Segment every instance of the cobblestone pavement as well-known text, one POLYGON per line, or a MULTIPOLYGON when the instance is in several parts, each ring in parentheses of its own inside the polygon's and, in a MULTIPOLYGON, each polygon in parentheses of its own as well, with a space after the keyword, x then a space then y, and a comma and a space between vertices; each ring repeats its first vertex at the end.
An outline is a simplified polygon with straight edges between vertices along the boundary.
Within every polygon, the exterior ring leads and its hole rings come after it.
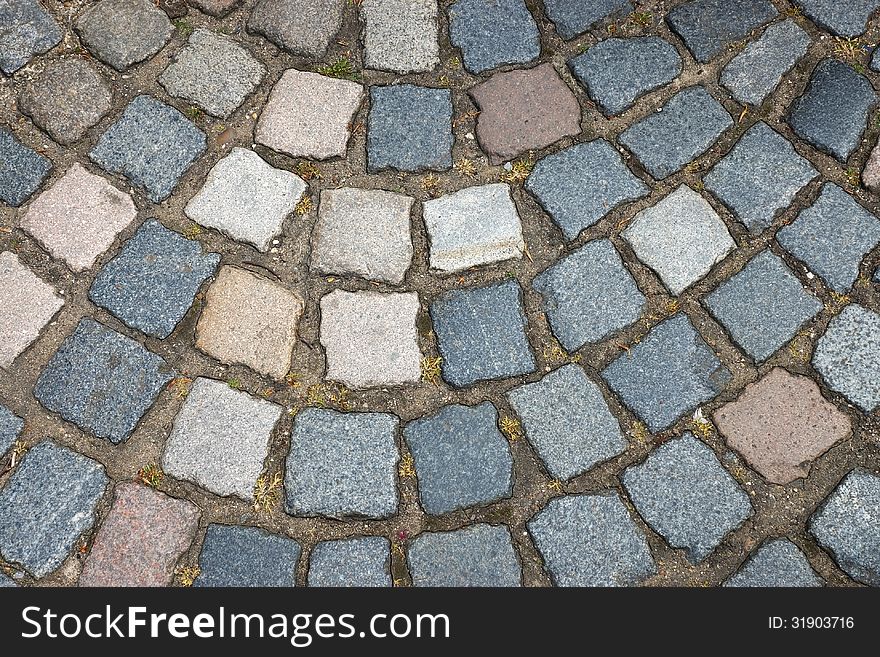
POLYGON ((880 0, 695 0, 660 2, 545 0, 0 0, 0 577, 6 585, 585 585, 880 585, 880 149, 874 148, 880 134, 880 0))

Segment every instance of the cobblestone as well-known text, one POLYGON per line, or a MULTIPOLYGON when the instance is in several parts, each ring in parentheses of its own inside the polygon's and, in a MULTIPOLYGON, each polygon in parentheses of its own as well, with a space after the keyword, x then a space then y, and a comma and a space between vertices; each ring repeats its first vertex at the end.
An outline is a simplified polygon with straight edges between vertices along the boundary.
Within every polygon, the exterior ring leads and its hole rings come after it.
POLYGON ((0 156, 4 165, 0 170, 0 201, 13 207, 21 206, 37 189, 52 169, 52 164, 50 160, 22 143, 13 135, 0 127, 0 156))
POLYGON ((458 0, 449 7, 449 21, 450 39, 454 47, 461 48, 465 67, 472 73, 480 73, 506 64, 527 64, 540 55, 541 47, 537 25, 523 0, 458 0))
POLYGON ((308 585, 314 587, 390 587, 392 583, 390 572, 390 545, 387 539, 380 537, 361 537, 343 540, 322 542, 316 545, 312 552, 308 574, 308 585))
POLYGON ((521 582, 521 569, 512 545, 510 533, 506 528, 480 524, 450 532, 425 533, 416 538, 409 549, 408 557, 414 586, 447 587, 510 587, 519 586, 521 582))
POLYGON ((706 63, 720 54, 732 43, 746 36, 754 29, 775 17, 777 13, 773 5, 767 0, 694 0, 678 6, 669 12, 667 21, 674 32, 680 36, 696 59, 700 62, 706 63))
POLYGON ((341 27, 344 0, 259 0, 249 18, 247 24, 248 31, 263 36, 275 45, 288 51, 292 54, 314 58, 320 58, 324 56, 331 41, 341 27))
POLYGON ((856 37, 865 31, 869 17, 880 5, 879 0, 795 0, 795 4, 811 19, 823 28, 846 37, 856 37))
POLYGON ((0 34, 0 70, 7 75, 11 75, 27 64, 34 55, 46 52, 58 44, 62 39, 62 33, 59 25, 37 0, 19 0, 15 2, 4 2, 0 9, 0 24, 4 28, 0 34))
POLYGON ((427 72, 433 70, 440 63, 438 37, 438 10, 436 0, 366 0, 360 4, 360 15, 364 25, 365 64, 368 68, 405 73, 427 72))
POLYGON ((785 539, 768 541, 748 559, 741 569, 725 582, 725 586, 732 587, 813 587, 822 586, 823 582, 812 569, 804 554, 792 543, 785 539))
POLYGON ((594 27, 599 23, 607 19, 616 19, 625 17, 633 11, 633 4, 628 0, 596 0, 586 3, 576 0, 545 0, 544 5, 548 17, 555 25, 557 33, 564 39, 568 40, 594 27))
POLYGON ((300 545, 295 541, 255 527, 235 526, 211 523, 208 527, 199 561, 200 573, 193 585, 199 587, 291 587, 295 585, 295 568, 301 552, 300 545))
POLYGON ((161 50, 171 37, 173 27, 166 14, 148 0, 103 0, 83 12, 76 21, 76 28, 84 45, 95 57, 118 71, 122 71, 151 57, 161 50))
POLYGON ((24 421, 4 406, 0 406, 0 456, 6 453, 15 443, 24 426, 24 421))

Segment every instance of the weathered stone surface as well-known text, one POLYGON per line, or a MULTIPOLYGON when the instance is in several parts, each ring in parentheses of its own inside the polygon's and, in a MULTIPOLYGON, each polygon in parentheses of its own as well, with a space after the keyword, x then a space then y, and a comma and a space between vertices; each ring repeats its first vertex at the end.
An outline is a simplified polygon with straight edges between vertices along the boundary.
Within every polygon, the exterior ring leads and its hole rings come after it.
POLYGON ((674 96, 659 110, 631 126, 619 136, 619 142, 635 155, 653 177, 663 179, 675 172, 710 148, 726 129, 734 124, 728 111, 700 85, 684 89, 674 96))
POLYGON ((84 60, 70 58, 52 61, 37 78, 26 86, 19 99, 19 107, 23 113, 31 117, 35 124, 44 130, 55 140, 63 144, 70 144, 78 140, 108 112, 111 106, 112 92, 105 78, 84 60))
POLYGON ((90 159, 107 171, 123 175, 136 186, 144 188, 148 197, 157 204, 168 197, 180 179, 198 157, 204 152, 206 144, 205 134, 177 110, 149 96, 142 95, 135 98, 126 108, 119 119, 104 134, 89 154, 90 159))
POLYGON ((702 278, 736 246, 725 224, 711 206, 702 196, 684 184, 656 205, 639 212, 622 234, 640 259, 658 274, 672 294, 677 295, 702 278))
POLYGON ((728 45, 745 37, 754 29, 777 15, 777 11, 769 0, 694 0, 671 10, 667 16, 667 21, 674 32, 680 36, 696 59, 701 62, 707 62, 720 54, 728 45))
POLYGON ((432 70, 440 63, 438 36, 438 9, 436 0, 364 0, 360 6, 360 16, 364 24, 364 34, 365 64, 367 68, 405 73, 427 72, 432 70))
POLYGON ((443 378, 453 386, 464 387, 483 380, 511 377, 535 371, 536 365, 525 331, 526 319, 524 314, 520 287, 514 282, 504 282, 483 287, 448 291, 431 304, 430 310, 441 356, 443 378))
POLYGON ((799 191, 818 174, 814 167, 795 151, 791 143, 763 122, 758 122, 744 134, 736 145, 704 178, 705 187, 722 201, 753 234, 757 234, 772 224, 776 215, 788 206, 799 191))
POLYGON ((377 386, 392 386, 416 383, 420 380, 422 355, 418 345, 416 323, 420 305, 417 293, 350 292, 336 290, 320 299, 321 316, 320 341, 326 352, 328 379, 342 382, 353 388, 365 388, 377 386))
POLYGON ((871 586, 880 586, 880 476, 857 468, 848 474, 827 499, 825 503, 810 519, 809 529, 823 547, 831 551, 839 566, 856 580, 871 586))
POLYGON ((836 291, 842 294, 848 291, 858 278, 861 261, 880 241, 880 220, 861 206, 854 198, 832 183, 827 183, 816 202, 810 207, 802 211, 794 223, 781 229, 777 234, 777 239, 783 247, 802 261, 836 291))
POLYGON ((43 441, 29 450, 0 493, 0 554, 6 561, 20 563, 36 578, 42 577, 58 568, 71 552, 80 535, 95 523, 95 507, 109 481, 100 463, 48 441, 43 441))
POLYGON ((813 357, 813 366, 823 377, 826 385, 869 413, 880 407, 880 315, 860 305, 849 305, 831 321, 825 334, 819 341, 813 357))
POLYGON ((430 587, 513 587, 521 585, 521 568, 512 544, 510 533, 506 527, 478 524, 455 531, 439 533, 428 532, 417 537, 409 547, 408 560, 414 585, 430 587))
POLYGON ((324 56, 331 41, 341 26, 345 0, 259 0, 247 22, 248 31, 263 36, 280 48, 284 48, 293 54, 314 58, 320 58, 324 56))
POLYGON ((173 28, 167 15, 148 0, 102 0, 82 13, 76 21, 76 29, 85 47, 98 59, 120 71, 150 58, 161 50, 170 38, 173 28))
POLYGON ((844 163, 858 147, 862 134, 866 129, 870 112, 877 105, 878 96, 868 79, 857 72, 848 64, 835 59, 825 59, 816 66, 804 95, 792 104, 788 119, 790 125, 796 134, 819 150, 829 154, 844 163))
POLYGON ((646 300, 623 263, 618 253, 610 241, 603 239, 589 242, 561 259, 534 279, 533 287, 539 293, 553 333, 567 351, 576 351, 586 344, 599 342, 615 332, 635 322, 641 314, 646 300))
POLYGON ((511 405, 522 421, 526 436, 538 453, 551 475, 558 480, 566 480, 583 473, 599 463, 623 453, 627 445, 617 421, 610 411, 601 391, 576 364, 568 364, 552 372, 539 381, 523 385, 508 392, 507 397, 511 405))
POLYGON ((61 415, 63 419, 115 444, 126 440, 142 417, 155 401, 163 387, 174 377, 171 369, 162 358, 145 349, 141 344, 88 318, 84 318, 49 361, 36 383, 34 395, 46 408, 61 415))
POLYGON ((599 23, 607 18, 621 18, 633 11, 633 4, 628 0, 593 0, 586 2, 579 0, 544 0, 544 5, 548 18, 555 24, 557 33, 564 39, 568 40, 594 27, 599 23))
POLYGON ((171 333, 190 308, 199 288, 206 279, 213 274, 220 260, 219 254, 205 253, 200 244, 164 227, 156 221, 150 220, 145 223, 123 247, 120 253, 101 270, 89 291, 89 298, 98 305, 105 308, 129 326, 156 337, 165 338, 171 333))
POLYGON ((50 160, 22 143, 11 133, 0 127, 0 159, 3 163, 0 173, 0 201, 17 208, 28 199, 41 184, 52 168, 52 164, 50 160))
POLYGON ((600 110, 607 115, 617 114, 627 109, 640 97, 671 82, 682 72, 682 61, 676 50, 670 43, 659 37, 611 38, 602 41, 568 62, 571 71, 586 88, 589 95, 597 104, 600 110))
POLYGON ((285 488, 288 514, 309 516, 318 515, 334 517, 356 516, 383 518, 394 514, 398 508, 397 465, 400 457, 394 438, 399 422, 394 415, 379 413, 343 413, 327 409, 305 408, 295 417, 291 438, 291 446, 286 465, 285 488))
POLYGON ((218 17, 222 17, 228 14, 242 3, 242 0, 187 0, 187 3, 197 8, 203 12, 212 16, 218 17))
POLYGON ((404 84, 389 86, 373 86, 370 91, 371 101, 367 131, 367 162, 369 172, 374 173, 386 168, 392 168, 402 171, 443 170, 452 167, 452 151, 454 140, 452 129, 452 97, 449 89, 437 89, 404 84))
POLYGON ((34 55, 44 53, 62 41, 62 32, 59 26, 49 13, 43 8, 37 0, 17 0, 0 4, 0 25, 4 26, 0 34, 0 70, 8 76, 27 64, 34 55))
POLYGON ((794 0, 795 4, 802 10, 804 14, 823 28, 845 37, 857 37, 865 31, 870 16, 880 5, 880 1, 876 0, 794 0))
POLYGON ((12 252, 5 251, 0 254, 0 306, 3 310, 0 314, 0 367, 7 368, 11 366, 16 358, 35 341, 40 332, 65 303, 57 296, 52 286, 46 283, 24 266, 12 252))
POLYGON ((350 188, 322 190, 317 221, 312 236, 311 269, 322 273, 350 275, 397 284, 401 284, 412 263, 413 245, 410 230, 410 215, 414 201, 412 197, 387 191, 350 188))
POLYGON ((767 542, 756 551, 735 574, 724 583, 725 587, 814 587, 823 586, 823 582, 813 570, 803 553, 790 540, 780 539, 767 542))
POLYGON ((270 533, 255 527, 233 526, 212 523, 208 527, 199 562, 200 573, 193 586, 200 587, 295 587, 295 572, 301 549, 297 541, 270 533))
POLYGON ((6 453, 15 443, 24 427, 24 421, 4 406, 0 405, 0 456, 6 453))
POLYGON ((775 368, 760 380, 747 386, 736 401, 727 403, 713 414, 716 424, 730 446, 744 456, 750 466, 771 482, 783 485, 808 474, 812 461, 850 433, 851 429, 849 418, 823 397, 817 385, 810 378, 791 374, 781 368, 775 368))
POLYGON ((782 78, 806 53, 811 41, 810 36, 791 18, 768 27, 759 39, 749 44, 723 69, 720 80, 723 85, 730 89, 736 99, 745 104, 760 105, 763 101, 777 86, 782 78))
POLYGON ((185 207, 185 212, 189 218, 205 226, 217 229, 236 240, 247 242, 262 251, 268 251, 273 238, 281 233, 284 219, 292 213, 303 194, 307 189, 307 184, 298 176, 288 171, 272 167, 253 151, 236 147, 211 169, 203 186, 185 207))
POLYGON ((255 133, 256 141, 274 150, 295 157, 302 157, 320 160, 345 155, 351 133, 349 126, 364 97, 364 87, 358 83, 294 69, 287 69, 275 85, 261 114, 255 133))
POLYGON ((681 438, 670 440, 653 451, 643 463, 629 468, 622 475, 623 484, 638 511, 653 529, 662 535, 672 547, 685 549, 688 558, 693 564, 702 561, 717 547, 728 533, 742 524, 753 512, 749 498, 733 478, 721 465, 712 450, 686 432, 681 438))
POLYGON ((871 151, 862 175, 863 184, 876 194, 880 189, 880 140, 871 151))
POLYGON ((620 205, 648 194, 648 187, 627 168, 618 152, 606 140, 595 140, 590 142, 569 147, 539 160, 525 184, 525 188, 533 194, 569 240, 575 239, 583 229, 591 226, 620 205))
POLYGON ((5 587, 9 588, 18 586, 14 580, 4 574, 4 573, 0 572, 0 589, 5 587))
POLYGON ((578 495, 555 498, 527 524, 555 584, 559 586, 632 586, 655 574, 657 569, 644 536, 636 526, 616 492, 602 495, 578 495))
POLYGON ((465 68, 473 73, 480 73, 507 64, 525 64, 540 56, 541 47, 537 25, 523 0, 458 0, 448 8, 450 39, 454 47, 461 48, 465 68))
POLYGON ((514 258, 521 258, 525 248, 520 218, 508 185, 504 182, 467 188, 423 203, 423 216, 429 239, 429 263, 431 268, 444 272, 453 272, 514 258))
POLYGON ((213 116, 226 118, 235 111, 254 90, 263 78, 267 69, 245 49, 229 38, 204 29, 196 29, 191 36, 187 46, 177 53, 173 61, 159 77, 159 81, 171 96, 185 99, 197 105, 213 116))
POLYGON ((22 228, 36 238, 55 257, 64 260, 73 271, 78 272, 91 268, 100 255, 110 248, 120 232, 128 226, 137 217, 137 208, 129 195, 111 185, 105 178, 91 173, 75 162, 71 167, 54 185, 43 192, 30 204, 21 221, 22 228))
POLYGON ((823 307, 822 303, 811 293, 806 290, 781 259, 769 250, 765 250, 756 256, 738 273, 723 283, 704 299, 704 304, 716 319, 723 324, 736 342, 756 361, 764 361, 792 338, 806 322, 813 318, 823 307))
POLYGON ((474 407, 451 405, 442 408, 435 414, 406 424, 404 435, 412 453, 419 485, 420 500, 427 514, 437 515, 479 504, 487 504, 510 496, 513 484, 513 461, 507 441, 497 427, 498 417, 495 407, 488 401, 474 407))
POLYGON ((359 537, 350 539, 317 543, 311 554, 308 576, 308 585, 312 587, 390 587, 392 583, 390 572, 390 542, 382 537, 359 537))
POLYGON ((730 373, 714 354, 685 315, 679 314, 656 326, 644 339, 614 361, 603 371, 602 376, 608 384, 653 432, 666 429, 687 411, 717 396, 731 378, 730 373))
POLYGON ((530 69, 497 73, 488 80, 471 88, 469 93, 480 111, 477 121, 476 136, 481 147, 488 156, 491 164, 496 165, 532 150, 542 149, 564 138, 578 135, 581 131, 581 110, 576 98, 549 62, 530 69))
POLYGON ((175 499, 143 485, 132 483, 122 483, 117 486, 113 504, 107 517, 96 535, 79 580, 79 586, 98 587, 126 587, 167 586, 171 582, 176 562, 194 539, 200 515, 199 509, 189 501, 175 499))
POLYGON ((199 377, 193 384, 181 409, 174 421, 173 428, 166 442, 162 466, 166 474, 192 482, 220 496, 235 495, 246 500, 252 500, 255 482, 263 470, 263 464, 268 452, 268 444, 274 427, 281 415, 282 407, 234 389, 224 382, 199 377))

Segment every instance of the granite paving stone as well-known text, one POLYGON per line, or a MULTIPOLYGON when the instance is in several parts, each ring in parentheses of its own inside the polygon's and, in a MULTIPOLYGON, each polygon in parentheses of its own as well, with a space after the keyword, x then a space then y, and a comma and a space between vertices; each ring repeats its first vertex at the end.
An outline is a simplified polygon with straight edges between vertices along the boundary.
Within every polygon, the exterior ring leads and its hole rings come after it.
POLYGON ((757 361, 764 361, 795 336, 802 326, 818 314, 824 306, 813 294, 806 290, 781 259, 770 251, 766 250, 757 255, 738 273, 723 283, 704 299, 704 304, 718 321, 728 330, 735 342, 757 361))
POLYGON ((4 406, 0 405, 0 456, 6 453, 15 443, 24 427, 24 421, 4 406))
POLYGON ((45 53, 62 41, 62 32, 59 25, 37 0, 14 0, 0 3, 0 25, 4 26, 0 34, 0 70, 7 75, 11 75, 28 63, 34 55, 45 53))
POLYGON ((444 272, 455 272, 481 265, 522 257, 525 248, 520 217, 511 195, 510 187, 504 182, 467 188, 423 203, 423 218, 430 242, 429 255, 429 264, 432 269, 444 272))
POLYGON ((88 318, 82 318, 74 331, 61 345, 43 370, 35 386, 34 395, 44 406, 80 428, 115 444, 126 440, 146 412, 153 404, 163 388, 174 376, 172 370, 161 357, 149 351, 140 343, 88 318))
POLYGON ((643 340, 617 358, 602 373, 603 379, 653 432, 666 429, 686 412, 720 394, 731 378, 730 373, 705 342, 685 315, 678 314, 654 327, 643 340))
POLYGON ((293 211, 307 188, 307 183, 294 173, 272 167, 255 152, 244 148, 235 147, 212 167, 202 187, 185 207, 184 211, 189 218, 204 226, 216 229, 236 240, 245 242, 264 252, 270 249, 274 238, 282 233, 283 222, 293 211))
POLYGON ((845 162, 859 146, 862 134, 867 127, 869 115, 878 103, 878 95, 868 80, 847 63, 834 59, 825 59, 816 66, 804 95, 793 102, 788 119, 789 124, 796 134, 819 150, 845 162))
POLYGON ((176 109, 150 96, 142 95, 137 97, 126 107, 121 116, 102 136, 89 154, 90 159, 108 172, 123 175, 135 186, 144 188, 150 200, 158 204, 169 196, 181 178, 206 148, 206 136, 200 129, 176 109))
POLYGON ((869 64, 870 69, 876 72, 880 70, 880 49, 875 48, 871 58, 869 64))
POLYGON ((581 108, 575 96, 550 63, 545 63, 529 69, 496 73, 490 79, 471 88, 469 93, 480 112, 477 119, 476 138, 493 166, 531 151, 542 149, 564 138, 578 135, 581 131, 581 108))
POLYGON ((173 498, 140 484, 122 483, 116 487, 114 500, 109 513, 95 537, 79 579, 79 586, 96 587, 155 587, 170 585, 176 562, 193 541, 197 530, 200 514, 199 508, 189 501, 173 498))
POLYGON ((573 74, 585 87, 592 100, 596 102, 600 110, 607 115, 619 114, 633 105, 638 98, 673 81, 682 72, 682 61, 676 50, 670 43, 659 37, 637 37, 633 38, 610 38, 600 42, 582 54, 569 60, 568 64, 573 74))
POLYGON ((858 278, 861 260, 880 242, 880 220, 861 206, 855 199, 833 183, 827 183, 816 202, 810 207, 802 211, 794 223, 781 229, 777 234, 777 239, 784 248, 802 261, 836 291, 842 294, 849 290, 858 278))
POLYGON ((106 179, 87 170, 75 162, 66 173, 49 188, 37 196, 27 209, 21 220, 21 227, 38 240, 54 257, 64 260, 73 271, 81 272, 91 268, 100 256, 112 246, 119 234, 134 221, 137 215, 137 209, 132 199, 127 193, 116 188, 106 179))
POLYGON ((112 98, 112 90, 106 79, 92 66, 83 60, 70 58, 56 60, 48 64, 41 74, 24 88, 19 99, 19 108, 56 141, 67 146, 78 140, 110 110, 112 98))
POLYGON ((649 192, 649 188, 627 168, 618 152, 606 140, 598 139, 593 141, 572 146, 539 160, 525 183, 525 188, 532 193, 569 240, 575 239, 582 230, 593 225, 620 205, 641 198, 649 192))
POLYGON ((873 147, 870 153, 862 174, 862 181, 867 188, 873 192, 877 193, 880 189, 880 142, 873 147))
POLYGON ((726 129, 733 125, 733 121, 726 109, 701 86, 693 86, 680 91, 659 110, 631 126, 619 136, 619 142, 633 153, 654 178, 663 179, 675 172, 710 148, 726 129))
POLYGON ((880 7, 880 0, 794 0, 795 4, 803 11, 806 16, 815 22, 822 28, 845 37, 856 37, 863 33, 866 29, 869 17, 880 7))
POLYGON ((654 270, 673 295, 678 295, 702 278, 736 246, 725 224, 709 203, 699 194, 686 185, 682 185, 655 205, 640 212, 621 234, 632 247, 638 258, 654 270))
POLYGON ((404 73, 430 72, 440 63, 438 35, 438 9, 436 0, 364 0, 360 5, 360 17, 364 24, 364 59, 366 68, 404 73))
POLYGON ((242 2, 242 0, 187 0, 187 3, 197 8, 201 11, 209 15, 216 17, 221 17, 225 16, 238 7, 242 2))
POLYGON ((654 450, 643 463, 628 468, 622 475, 623 484, 639 513, 653 529, 663 536, 672 547, 686 550, 687 558, 693 563, 701 562, 722 542, 727 534, 741 525, 754 511, 747 495, 732 476, 722 467, 712 450, 688 433, 664 443, 654 450))
POLYGON ((9 588, 18 586, 15 581, 11 578, 0 572, 0 588, 8 587, 9 588))
POLYGON ((166 474, 192 482, 220 496, 235 495, 246 500, 252 500, 254 486, 263 469, 273 428, 281 416, 282 408, 276 404, 235 389, 221 381, 199 377, 194 382, 180 411, 174 421, 173 428, 166 442, 161 465, 166 474))
POLYGON ((478 74, 503 65, 529 63, 541 54, 541 46, 537 25, 523 0, 458 0, 449 7, 449 32, 452 45, 461 49, 465 68, 472 73, 478 74))
POLYGON ((611 413, 599 387, 591 381, 578 365, 568 364, 548 374, 541 380, 515 388, 506 394, 513 409, 521 419, 526 437, 536 450, 553 478, 564 480, 580 475, 600 463, 623 453, 627 445, 618 422, 611 413))
POLYGON ((667 16, 667 21, 674 32, 680 37, 697 60, 705 63, 722 53, 727 46, 746 37, 752 30, 769 21, 778 14, 770 0, 695 0, 681 5, 671 10, 667 16))
POLYGON ((305 408, 295 416, 291 437, 291 446, 286 465, 285 485, 287 512, 293 515, 341 517, 350 516, 374 518, 384 518, 396 513, 398 507, 397 470, 399 455, 395 439, 399 421, 395 416, 383 413, 344 413, 328 409, 305 408))
POLYGON ((705 187, 723 202, 749 230, 753 234, 757 234, 772 224, 777 214, 789 206, 797 193, 818 174, 812 164, 798 154, 790 142, 763 122, 758 122, 743 135, 728 155, 723 158, 704 178, 705 187))
POLYGON ((280 380, 286 376, 290 367, 293 349, 297 339, 297 327, 304 308, 304 303, 299 294, 283 285, 245 269, 228 265, 221 267, 205 296, 204 307, 196 327, 195 345, 200 350, 226 364, 243 364, 261 373, 280 380))
POLYGON ((645 538, 633 521, 617 493, 595 495, 574 495, 556 498, 528 522, 528 529, 532 536, 555 585, 567 587, 608 586, 633 586, 657 573, 657 569, 645 538))
POLYGON ((350 125, 364 98, 364 88, 360 83, 289 68, 275 85, 261 114, 255 132, 256 141, 274 150, 291 156, 320 160, 345 155, 351 134, 350 125))
POLYGON ((150 0, 102 0, 84 11, 75 22, 76 29, 84 46, 98 59, 119 71, 123 71, 133 65, 151 58, 161 50, 171 37, 173 26, 167 15, 150 0))
POLYGON ((586 344, 599 342, 615 332, 635 322, 641 316, 646 300, 623 263, 622 258, 608 239, 591 241, 565 256, 534 279, 533 287, 541 296, 542 306, 548 317, 551 329, 566 351, 574 352, 586 344))
POLYGON ((219 253, 205 253, 200 244, 164 227, 155 220, 149 220, 141 226, 135 234, 123 247, 119 254, 100 271, 89 291, 89 298, 96 304, 108 310, 127 325, 153 337, 164 338, 171 334, 192 305, 197 291, 204 281, 214 273, 220 260, 219 253))
POLYGON ((724 587, 816 587, 823 586, 823 581, 812 569, 804 554, 788 539, 778 539, 767 542, 758 549, 733 576, 726 581, 724 587))
POLYGON ((296 541, 255 527, 235 526, 212 523, 208 526, 199 561, 200 573, 193 585, 198 587, 295 587, 295 572, 301 549, 296 541))
POLYGON ((308 585, 312 587, 390 587, 392 583, 390 572, 390 544, 387 538, 380 537, 358 537, 349 539, 319 542, 312 551, 308 573, 308 585))
POLYGON ((331 41, 341 27, 345 0, 259 0, 247 21, 247 28, 249 32, 263 36, 275 45, 288 51, 293 54, 313 58, 320 58, 324 56, 331 41))
POLYGON ((760 380, 747 386, 737 399, 724 405, 714 413, 715 424, 729 445, 745 457, 749 464, 770 482, 783 485, 808 475, 813 460, 851 433, 850 419, 824 398, 815 382, 804 376, 792 374, 781 368, 774 368, 760 380))
POLYGON ((52 164, 50 160, 22 143, 11 133, 0 127, 0 162, 4 163, 0 169, 0 201, 12 207, 18 207, 28 199, 42 183, 52 168, 52 164))
POLYGON ((329 274, 353 275, 397 285, 402 283, 411 265, 414 251, 410 229, 410 217, 414 201, 412 197, 390 191, 349 188, 322 190, 317 220, 312 234, 310 267, 314 271, 329 274))
POLYGON ((29 347, 64 304, 64 300, 57 295, 53 287, 45 282, 19 261, 13 252, 3 251, 0 255, 0 306, 4 310, 0 314, 0 367, 9 368, 17 357, 29 347))
POLYGON ((789 19, 769 26, 759 39, 748 44, 722 71, 720 79, 721 83, 730 90, 735 98, 744 104, 760 105, 769 94, 777 87, 783 76, 789 72, 806 53, 811 41, 810 37, 794 20, 789 19))
POLYGON ((408 551, 408 561, 414 586, 429 587, 516 587, 521 585, 521 568, 512 544, 510 533, 507 527, 477 524, 459 530, 447 532, 427 532, 414 539, 408 551))
POLYGON ((555 25, 557 33, 565 40, 571 39, 593 28, 606 19, 620 19, 630 14, 633 10, 633 4, 628 0, 593 0, 587 3, 580 0, 544 0, 544 5, 547 16, 555 25))
POLYGON ((19 563, 34 577, 40 578, 57 569, 72 552, 81 534, 93 526, 97 504, 104 492, 108 479, 102 466, 98 462, 46 440, 30 449, 0 492, 0 554, 5 561, 19 563))
POLYGON ((537 368, 525 331, 526 319, 524 314, 521 290, 516 282, 509 281, 482 287, 454 290, 445 293, 429 305, 442 361, 442 377, 455 387, 465 387, 480 381, 528 374, 537 368))
POLYGON ((367 128, 367 172, 374 173, 387 168, 410 172, 433 170, 437 171, 451 168, 453 142, 452 121, 453 109, 451 92, 447 89, 437 89, 405 84, 389 86, 373 86, 370 90, 370 109, 367 128))
POLYGON ((880 404, 880 315, 862 306, 854 304, 848 306, 830 322, 824 336, 819 339, 812 361, 814 367, 823 378, 826 385, 833 390, 842 394, 850 401, 869 413, 877 409, 880 404))
POLYGON ((230 38, 201 28, 195 30, 189 38, 188 45, 176 54, 173 61, 159 77, 159 81, 170 95, 192 102, 214 116, 227 119, 256 88, 266 74, 266 68, 245 49, 230 38))
POLYGON ((413 455, 422 506, 430 515, 439 515, 478 504, 488 504, 510 496, 513 484, 513 461, 507 440, 498 429, 498 415, 494 406, 487 401, 474 407, 455 405, 444 406, 435 414, 406 424, 403 434, 413 455))

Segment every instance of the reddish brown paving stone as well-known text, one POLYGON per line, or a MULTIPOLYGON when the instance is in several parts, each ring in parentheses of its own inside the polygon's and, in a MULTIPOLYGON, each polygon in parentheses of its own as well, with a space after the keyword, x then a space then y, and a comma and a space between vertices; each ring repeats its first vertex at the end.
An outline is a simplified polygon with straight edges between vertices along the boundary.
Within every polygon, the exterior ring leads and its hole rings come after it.
POLYGON ((866 187, 875 192, 880 191, 880 142, 874 146, 871 152, 862 174, 862 179, 866 187))
POLYGON ((114 502, 107 518, 97 534, 90 554, 85 563, 79 582, 80 586, 165 586, 171 582, 176 561, 192 542, 197 529, 200 513, 197 507, 188 501, 176 499, 136 483, 123 483, 117 487, 114 502))
POLYGON ((775 368, 762 379, 747 386, 738 399, 723 406, 714 415, 715 422, 730 446, 744 456, 751 466, 770 482, 784 485, 798 478, 807 476, 812 461, 850 433, 851 427, 849 418, 824 398, 815 382, 804 376, 794 375, 781 368, 775 368))
POLYGON ((470 93, 480 112, 477 122, 476 135, 491 164, 496 165, 532 150, 542 149, 565 137, 578 135, 581 131, 581 109, 574 95, 549 62, 531 69, 497 73, 487 81, 472 88, 470 93))

